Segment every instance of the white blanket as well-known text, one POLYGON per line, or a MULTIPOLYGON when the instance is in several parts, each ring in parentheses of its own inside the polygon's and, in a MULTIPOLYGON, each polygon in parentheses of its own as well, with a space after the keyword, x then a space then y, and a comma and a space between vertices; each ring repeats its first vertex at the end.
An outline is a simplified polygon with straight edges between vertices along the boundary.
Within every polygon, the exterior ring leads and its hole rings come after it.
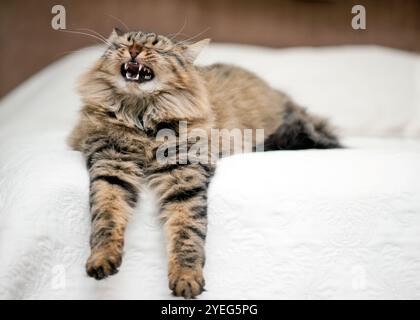
MULTIPOLYGON (((329 116, 345 135, 346 149, 275 152, 232 156, 221 161, 209 191, 209 224, 205 273, 208 290, 199 297, 210 299, 351 298, 420 298, 420 141, 413 138, 420 136, 420 60, 418 56, 384 48, 368 47, 275 50, 231 45, 212 45, 200 59, 201 64, 216 61, 233 62, 253 70, 315 112, 329 116)), ((167 285, 167 267, 164 242, 151 192, 144 193, 127 231, 124 260, 119 273, 100 282, 86 276, 84 266, 89 253, 88 175, 82 156, 65 145, 65 139, 75 122, 80 102, 74 91, 76 78, 102 51, 97 48, 90 48, 69 56, 43 70, 0 102, 0 298, 66 298, 95 299, 172 298, 167 285)))

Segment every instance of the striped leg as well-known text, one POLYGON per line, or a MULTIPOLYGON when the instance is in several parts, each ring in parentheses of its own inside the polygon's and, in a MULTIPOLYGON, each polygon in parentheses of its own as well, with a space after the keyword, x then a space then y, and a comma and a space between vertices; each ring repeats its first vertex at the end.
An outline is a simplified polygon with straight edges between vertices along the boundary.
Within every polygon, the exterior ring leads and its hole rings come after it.
MULTIPOLYGON (((90 168, 90 188, 91 226, 91 237, 90 241, 91 249, 91 254, 87 262, 86 268, 88 275, 97 279, 102 279, 117 272, 122 260, 122 256, 124 240, 124 233, 129 217, 133 210, 136 204, 138 196, 141 173, 139 167, 135 162, 121 159, 121 157, 116 157, 106 158, 103 154, 97 156, 90 168)), ((105 153, 115 155, 116 150, 109 150, 105 153)))
POLYGON ((173 291, 174 295, 189 298, 195 297, 202 292, 204 287, 203 268, 205 260, 204 246, 207 228, 207 187, 213 172, 213 168, 201 164, 181 165, 176 164, 154 169, 149 179, 150 184, 158 193, 161 206, 161 214, 163 218, 168 247, 169 263, 168 269, 169 283, 169 288, 173 291))

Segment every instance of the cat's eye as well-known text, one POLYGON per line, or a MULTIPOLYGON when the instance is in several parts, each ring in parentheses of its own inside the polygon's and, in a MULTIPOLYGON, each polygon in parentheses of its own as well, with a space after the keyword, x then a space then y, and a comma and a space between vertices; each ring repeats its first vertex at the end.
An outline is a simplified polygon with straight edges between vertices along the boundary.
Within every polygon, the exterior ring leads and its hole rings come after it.
POLYGON ((116 43, 112 43, 112 48, 115 48, 113 49, 118 50, 124 48, 128 48, 128 46, 123 44, 116 43))

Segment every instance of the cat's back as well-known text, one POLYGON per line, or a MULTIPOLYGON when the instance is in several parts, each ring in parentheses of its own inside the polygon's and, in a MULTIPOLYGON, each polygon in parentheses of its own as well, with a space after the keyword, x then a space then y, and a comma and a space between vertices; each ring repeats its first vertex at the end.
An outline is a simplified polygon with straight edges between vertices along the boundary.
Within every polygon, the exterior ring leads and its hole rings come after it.
POLYGON ((277 127, 283 108, 284 103, 287 99, 286 95, 270 87, 268 83, 253 73, 240 67, 232 65, 218 63, 213 65, 197 67, 200 74, 205 83, 209 95, 209 99, 215 112, 218 125, 223 128, 264 128, 270 131, 277 127))
POLYGON ((253 73, 245 69, 238 66, 220 63, 210 65, 197 67, 201 75, 206 82, 207 88, 213 95, 218 92, 227 95, 231 94, 233 90, 248 88, 254 88, 254 90, 259 90, 263 92, 270 89, 266 82, 253 73))

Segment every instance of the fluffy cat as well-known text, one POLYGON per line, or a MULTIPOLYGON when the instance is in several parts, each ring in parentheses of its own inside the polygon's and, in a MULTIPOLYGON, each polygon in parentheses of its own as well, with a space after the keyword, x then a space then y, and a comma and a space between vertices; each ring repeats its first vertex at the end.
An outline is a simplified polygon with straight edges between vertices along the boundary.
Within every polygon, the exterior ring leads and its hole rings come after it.
MULTIPOLYGON (((340 144, 325 120, 310 115, 303 109, 297 106, 284 94, 271 88, 267 83, 250 72, 234 66, 219 64, 202 67, 196 66, 192 63, 209 41, 205 40, 190 44, 175 41, 161 35, 143 32, 123 32, 115 28, 108 40, 109 46, 93 67, 81 78, 79 90, 83 103, 80 119, 69 138, 70 145, 85 156, 90 177, 91 253, 86 265, 88 275, 97 279, 102 279, 117 272, 122 260, 124 240, 124 231, 137 202, 139 193, 146 183, 154 189, 158 198, 167 241, 169 287, 176 296, 191 298, 200 294, 204 287, 203 268, 205 261, 204 246, 207 228, 207 188, 215 170, 214 161, 163 163, 156 160, 156 152, 166 142, 156 139, 156 134, 162 129, 172 129, 178 135, 179 121, 187 121, 189 134, 197 127, 208 132, 213 128, 228 129, 265 129, 262 137, 252 139, 253 146, 263 145, 265 150, 320 148, 337 148, 340 144)), ((182 158, 191 146, 192 142, 175 140, 178 160, 182 158)), ((212 151, 208 151, 209 159, 213 157, 212 151)), ((210 142, 218 144, 219 140, 210 142)))

